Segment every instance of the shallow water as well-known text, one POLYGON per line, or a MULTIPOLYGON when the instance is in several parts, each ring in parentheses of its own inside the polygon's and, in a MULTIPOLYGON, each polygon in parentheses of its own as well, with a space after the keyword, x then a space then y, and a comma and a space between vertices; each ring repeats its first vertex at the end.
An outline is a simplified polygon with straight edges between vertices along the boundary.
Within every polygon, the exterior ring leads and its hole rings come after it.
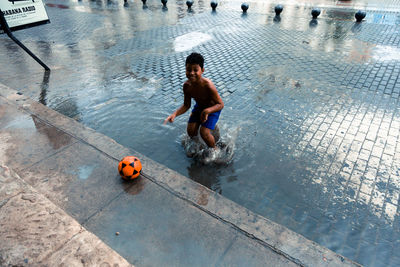
MULTIPOLYGON (((43 73, 39 66, 2 35, 0 53, 4 61, 0 81, 67 115, 133 149, 204 185, 234 201, 335 251, 368 266, 396 266, 400 261, 395 254, 399 247, 399 166, 397 142, 400 125, 398 77, 400 70, 398 27, 400 20, 399 12, 368 12, 365 23, 354 24, 354 10, 340 8, 344 1, 321 1, 322 14, 317 21, 311 20, 310 13, 313 1, 288 1, 279 20, 273 13, 274 1, 258 2, 258 9, 251 2, 247 17, 243 15, 237 1, 222 1, 214 13, 204 1, 197 1, 189 13, 183 1, 168 2, 168 11, 162 10, 159 2, 150 1, 144 10, 140 2, 129 2, 128 8, 111 1, 57 1, 70 8, 47 7, 53 23, 15 33, 19 38, 36 52, 52 69, 50 76, 43 73), (196 147, 194 157, 187 157, 189 142, 185 133, 189 112, 177 118, 173 124, 163 125, 164 119, 183 103, 182 84, 185 79, 184 58, 192 50, 200 51, 206 57, 205 76, 213 80, 225 103, 219 122, 221 138, 233 154, 206 155, 202 146, 196 147), (68 23, 59 18, 68 18, 68 23), (188 43, 194 37, 196 42, 188 43)), ((367 7, 366 1, 351 1, 355 8, 367 7)), ((83 180, 91 170, 88 166, 81 171, 80 176, 83 180)))

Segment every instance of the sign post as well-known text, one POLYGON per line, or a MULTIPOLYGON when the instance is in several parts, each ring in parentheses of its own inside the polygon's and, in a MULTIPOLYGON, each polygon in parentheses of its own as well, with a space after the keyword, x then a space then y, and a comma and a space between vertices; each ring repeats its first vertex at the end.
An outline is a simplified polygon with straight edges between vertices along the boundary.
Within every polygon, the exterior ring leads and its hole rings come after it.
POLYGON ((26 47, 12 34, 11 30, 17 30, 42 24, 50 22, 43 4, 41 0, 2 0, 0 3, 0 25, 2 30, 17 44, 23 49, 40 64, 40 65, 44 67, 46 71, 50 70, 48 66, 47 66, 26 47))

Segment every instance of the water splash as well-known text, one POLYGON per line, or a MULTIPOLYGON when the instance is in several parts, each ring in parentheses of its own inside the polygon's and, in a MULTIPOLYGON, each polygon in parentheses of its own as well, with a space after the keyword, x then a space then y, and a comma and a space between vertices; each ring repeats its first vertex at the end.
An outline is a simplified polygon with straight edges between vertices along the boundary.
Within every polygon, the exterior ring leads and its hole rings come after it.
POLYGON ((224 134, 220 135, 220 132, 218 127, 212 132, 213 136, 217 140, 216 144, 216 148, 209 148, 202 139, 199 135, 191 139, 186 133, 182 134, 181 139, 181 143, 184 148, 185 152, 188 157, 192 158, 196 161, 206 165, 215 164, 220 165, 224 165, 228 164, 232 162, 235 149, 236 140, 240 129, 240 127, 232 128, 228 128, 225 124, 221 128, 224 134))

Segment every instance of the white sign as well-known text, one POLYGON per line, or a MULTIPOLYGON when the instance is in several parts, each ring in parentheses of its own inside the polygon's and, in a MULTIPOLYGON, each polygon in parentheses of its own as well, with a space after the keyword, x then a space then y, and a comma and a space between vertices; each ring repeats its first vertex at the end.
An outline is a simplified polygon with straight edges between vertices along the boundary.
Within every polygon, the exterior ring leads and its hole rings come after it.
POLYGON ((34 25, 49 22, 49 20, 42 0, 0 0, 0 8, 2 11, 9 27, 11 28, 28 27, 32 24, 34 25))

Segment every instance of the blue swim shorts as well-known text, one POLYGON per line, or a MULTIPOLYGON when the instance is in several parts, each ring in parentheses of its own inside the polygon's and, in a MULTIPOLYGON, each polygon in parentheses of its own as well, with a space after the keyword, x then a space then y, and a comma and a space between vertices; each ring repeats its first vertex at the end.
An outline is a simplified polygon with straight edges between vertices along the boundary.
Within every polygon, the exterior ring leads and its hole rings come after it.
MULTIPOLYGON (((218 111, 217 112, 208 114, 208 118, 206 122, 205 123, 201 123, 201 125, 209 129, 214 130, 216 124, 219 118, 221 111, 222 110, 218 111)), ((189 123, 195 123, 193 122, 200 123, 200 116, 202 112, 204 109, 199 107, 196 103, 189 118, 189 123)))

